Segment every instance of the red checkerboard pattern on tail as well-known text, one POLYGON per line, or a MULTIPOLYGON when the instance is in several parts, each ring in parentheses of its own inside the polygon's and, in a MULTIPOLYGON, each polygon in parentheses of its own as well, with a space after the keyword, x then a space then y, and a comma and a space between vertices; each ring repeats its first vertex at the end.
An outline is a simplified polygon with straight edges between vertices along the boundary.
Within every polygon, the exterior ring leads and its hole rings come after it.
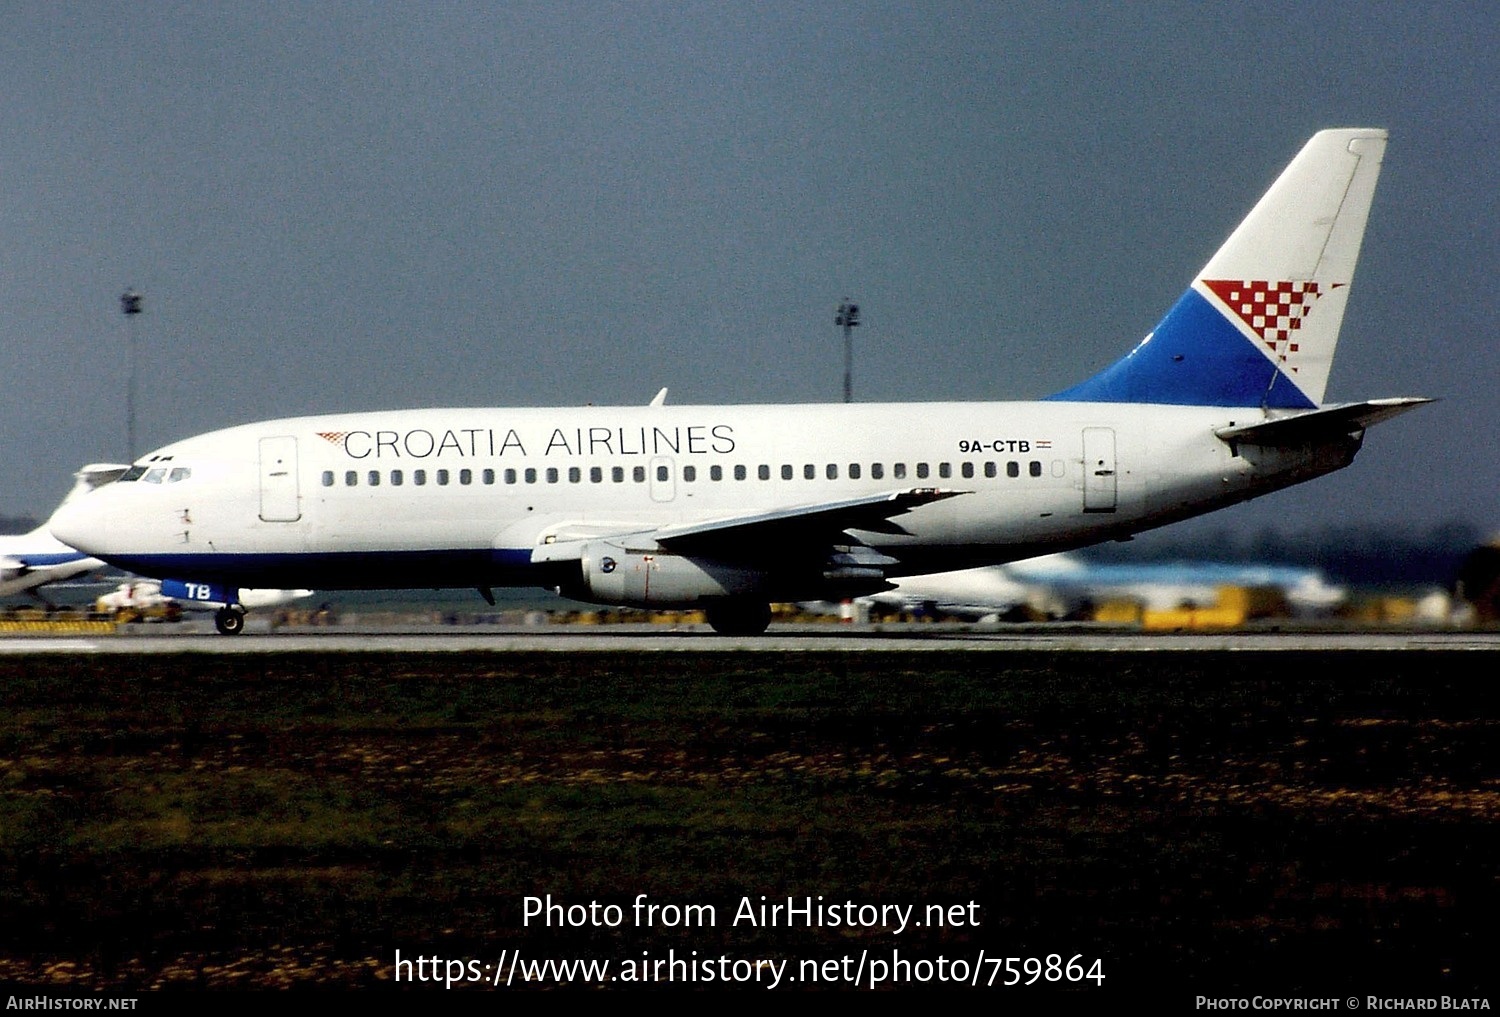
MULTIPOLYGON (((1203 280, 1204 284, 1270 348, 1280 362, 1286 363, 1289 355, 1299 351, 1295 336, 1322 291, 1316 282, 1273 282, 1261 280, 1203 280)), ((1295 365, 1287 365, 1295 372, 1295 365)))

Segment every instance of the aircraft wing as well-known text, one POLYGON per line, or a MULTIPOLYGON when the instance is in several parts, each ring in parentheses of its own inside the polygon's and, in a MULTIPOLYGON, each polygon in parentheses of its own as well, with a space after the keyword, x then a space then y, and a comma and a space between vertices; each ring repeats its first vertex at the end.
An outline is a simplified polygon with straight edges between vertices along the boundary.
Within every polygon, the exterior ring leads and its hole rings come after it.
POLYGON ((1215 434, 1224 441, 1264 445, 1294 445, 1340 433, 1361 431, 1372 424, 1395 416, 1434 400, 1420 397, 1396 397, 1356 403, 1332 405, 1298 414, 1215 429, 1215 434))
POLYGON ((904 532, 895 518, 916 508, 968 492, 933 488, 917 488, 884 492, 868 496, 657 527, 620 525, 610 530, 591 525, 579 533, 569 526, 548 535, 532 552, 532 562, 561 561, 578 558, 588 540, 646 539, 675 553, 736 558, 799 547, 827 547, 853 543, 849 530, 895 533, 904 532))
POLYGON ((916 488, 850 499, 665 527, 651 534, 661 546, 686 554, 702 554, 726 550, 742 553, 762 547, 773 549, 812 544, 824 545, 849 543, 848 529, 888 533, 904 532, 893 519, 917 507, 960 495, 967 492, 934 488, 916 488))

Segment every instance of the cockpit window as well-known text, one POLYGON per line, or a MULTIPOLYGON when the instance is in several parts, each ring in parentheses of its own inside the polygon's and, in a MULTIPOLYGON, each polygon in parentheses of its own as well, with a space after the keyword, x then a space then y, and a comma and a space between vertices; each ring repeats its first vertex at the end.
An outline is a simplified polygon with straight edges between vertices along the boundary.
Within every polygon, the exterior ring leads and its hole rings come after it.
POLYGON ((152 484, 175 483, 187 480, 191 477, 192 471, 190 467, 175 467, 135 465, 125 471, 115 482, 120 483, 142 480, 152 484))

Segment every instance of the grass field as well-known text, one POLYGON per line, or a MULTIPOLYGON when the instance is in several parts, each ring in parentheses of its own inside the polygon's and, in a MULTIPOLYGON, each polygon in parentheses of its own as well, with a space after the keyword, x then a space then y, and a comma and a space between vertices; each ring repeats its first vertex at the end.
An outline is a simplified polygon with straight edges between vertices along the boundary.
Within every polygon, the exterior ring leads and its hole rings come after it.
MULTIPOLYGON (((531 985, 619 986, 628 961, 650 982, 676 973, 640 964, 669 957, 742 960, 762 988, 775 964, 864 958, 888 961, 887 989, 939 987, 938 963, 999 983, 1012 977, 993 957, 1098 959, 1104 979, 1056 983, 1086 994, 1151 991, 1178 1002, 1199 994, 1486 994, 1500 937, 1500 704, 1493 657, 1483 654, 987 654, 322 655, 3 658, 0 672, 0 981, 18 985, 114 990, 395 986, 397 956, 474 962, 487 980, 503 959, 610 959, 608 977, 545 977, 531 985), (965 905, 960 926, 773 927, 733 922, 742 900, 760 902, 826 904, 965 905), (639 923, 631 906, 640 894, 655 905, 696 905, 697 926, 639 923), (549 896, 581 920, 525 923, 525 898, 549 896), (602 924, 609 904, 621 907, 618 926, 602 924)), ((845 988, 855 960, 818 982, 782 980, 778 989, 845 988)))

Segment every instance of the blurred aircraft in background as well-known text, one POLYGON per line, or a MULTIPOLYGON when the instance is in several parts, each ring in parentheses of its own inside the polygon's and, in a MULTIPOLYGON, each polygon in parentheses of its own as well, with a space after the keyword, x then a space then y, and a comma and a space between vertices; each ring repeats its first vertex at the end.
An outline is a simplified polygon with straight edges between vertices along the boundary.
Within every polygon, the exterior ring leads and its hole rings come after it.
POLYGON ((1093 564, 1074 554, 1057 553, 997 566, 893 579, 896 589, 862 598, 863 602, 888 609, 965 618, 1073 618, 1090 605, 1107 600, 1131 600, 1152 611, 1214 604, 1224 586, 1277 590, 1295 615, 1314 615, 1332 610, 1348 600, 1348 589, 1333 584, 1316 568, 1274 564, 1185 561, 1136 564, 1093 564))
MULTIPOLYGON (((45 599, 37 592, 40 587, 109 568, 105 563, 62 543, 50 534, 50 520, 26 534, 0 536, 0 597, 24 593, 44 603, 45 599)), ((85 493, 116 479, 129 468, 123 464, 89 464, 76 472, 74 486, 59 505, 59 509, 85 493)))

